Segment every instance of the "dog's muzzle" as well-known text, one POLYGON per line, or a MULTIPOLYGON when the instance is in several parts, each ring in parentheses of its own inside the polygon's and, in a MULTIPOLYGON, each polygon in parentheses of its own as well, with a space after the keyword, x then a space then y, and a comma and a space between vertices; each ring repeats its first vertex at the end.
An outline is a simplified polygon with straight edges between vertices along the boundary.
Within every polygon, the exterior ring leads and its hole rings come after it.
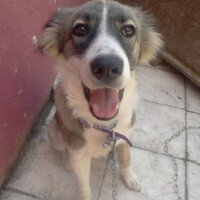
POLYGON ((109 120, 115 117, 118 113, 121 99, 122 100, 124 89, 117 89, 120 82, 120 79, 122 75, 123 69, 123 61, 119 56, 112 54, 104 54, 96 57, 92 60, 91 65, 90 64, 92 74, 96 79, 98 83, 95 90, 87 87, 83 83, 84 92, 90 108, 91 113, 98 119, 101 120, 109 120))

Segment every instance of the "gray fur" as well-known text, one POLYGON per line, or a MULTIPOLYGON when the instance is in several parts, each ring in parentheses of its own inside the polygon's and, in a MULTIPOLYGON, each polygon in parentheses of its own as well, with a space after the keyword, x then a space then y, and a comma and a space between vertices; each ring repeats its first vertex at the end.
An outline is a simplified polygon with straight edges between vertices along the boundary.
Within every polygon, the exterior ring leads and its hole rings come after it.
POLYGON ((62 132, 65 142, 73 149, 78 149, 84 146, 86 142, 84 136, 84 130, 83 128, 73 117, 71 108, 69 107, 67 103, 67 99, 60 84, 59 84, 56 89, 55 92, 55 102, 57 110, 57 114, 59 118, 59 120, 57 120, 57 122, 62 132))

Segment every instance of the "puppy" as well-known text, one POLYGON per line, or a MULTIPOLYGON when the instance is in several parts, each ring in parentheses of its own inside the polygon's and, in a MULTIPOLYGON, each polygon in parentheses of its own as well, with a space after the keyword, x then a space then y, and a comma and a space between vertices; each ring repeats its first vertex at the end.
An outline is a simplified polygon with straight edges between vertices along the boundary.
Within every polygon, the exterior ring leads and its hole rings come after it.
MULTIPOLYGON (((76 176, 80 192, 79 197, 82 200, 91 200, 91 193, 89 180, 91 160, 94 157, 98 157, 107 154, 111 149, 109 146, 105 148, 102 146, 108 141, 108 134, 102 131, 112 129, 129 139, 133 131, 134 117, 134 96, 136 83, 134 73, 136 66, 145 64, 152 60, 162 48, 163 44, 160 34, 155 31, 151 17, 144 13, 139 8, 126 6, 114 1, 95 0, 87 2, 79 7, 69 8, 63 8, 54 15, 48 22, 44 28, 39 44, 41 51, 54 58, 56 62, 55 68, 57 72, 57 83, 54 98, 57 111, 54 119, 49 126, 48 133, 51 141, 54 148, 61 152, 65 161, 65 165, 68 170, 72 169, 76 176)), ((130 155, 130 147, 126 140, 120 137, 116 144, 118 155, 121 175, 127 187, 132 190, 140 190, 141 188, 137 182, 131 166, 130 155)))

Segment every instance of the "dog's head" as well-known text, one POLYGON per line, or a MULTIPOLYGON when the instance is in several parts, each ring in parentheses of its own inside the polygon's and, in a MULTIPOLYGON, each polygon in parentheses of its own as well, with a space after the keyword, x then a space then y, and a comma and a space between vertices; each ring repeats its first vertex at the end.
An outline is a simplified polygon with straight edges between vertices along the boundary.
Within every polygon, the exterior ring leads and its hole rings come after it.
POLYGON ((66 88, 68 101, 70 105, 74 110, 75 115, 90 117, 100 120, 108 120, 113 118, 117 115, 123 96, 124 90, 130 82, 133 73, 136 66, 146 63, 153 59, 161 48, 163 44, 159 34, 154 29, 151 17, 148 16, 138 8, 126 6, 113 1, 98 1, 93 0, 86 3, 78 7, 72 8, 63 8, 55 14, 51 20, 47 24, 44 29, 39 45, 42 51, 55 58, 58 62, 57 67, 63 87, 66 88))

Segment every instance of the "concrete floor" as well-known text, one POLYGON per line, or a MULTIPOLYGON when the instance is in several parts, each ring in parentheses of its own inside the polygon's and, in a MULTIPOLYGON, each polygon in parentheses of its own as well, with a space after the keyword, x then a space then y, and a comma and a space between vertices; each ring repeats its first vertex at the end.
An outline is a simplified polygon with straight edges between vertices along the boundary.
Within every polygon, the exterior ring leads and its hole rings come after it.
MULTIPOLYGON (((138 176, 142 186, 142 190, 140 193, 127 190, 119 177, 118 199, 131 200, 177 200, 177 196, 174 192, 174 180, 173 182, 174 171, 173 164, 169 157, 164 153, 164 141, 180 130, 184 126, 200 126, 200 90, 178 72, 166 64, 156 67, 149 66, 139 67, 137 70, 139 102, 136 109, 137 121, 132 141, 135 146, 132 150, 133 167, 138 176)), ((76 199, 76 188, 73 173, 67 173, 61 164, 61 160, 57 154, 52 148, 49 142, 46 131, 46 125, 51 119, 55 109, 52 109, 49 116, 41 121, 34 129, 32 135, 28 141, 25 149, 10 178, 2 189, 0 199, 3 200, 65 200, 76 199)), ((183 200, 200 200, 200 129, 198 130, 187 130, 169 144, 169 152, 175 155, 178 165, 178 175, 179 194, 183 200)), ((93 199, 97 199, 98 195, 100 200, 111 200, 111 171, 109 167, 105 171, 106 157, 92 161, 91 186, 93 194, 93 199), (99 189, 102 183, 101 192, 99 189)))

